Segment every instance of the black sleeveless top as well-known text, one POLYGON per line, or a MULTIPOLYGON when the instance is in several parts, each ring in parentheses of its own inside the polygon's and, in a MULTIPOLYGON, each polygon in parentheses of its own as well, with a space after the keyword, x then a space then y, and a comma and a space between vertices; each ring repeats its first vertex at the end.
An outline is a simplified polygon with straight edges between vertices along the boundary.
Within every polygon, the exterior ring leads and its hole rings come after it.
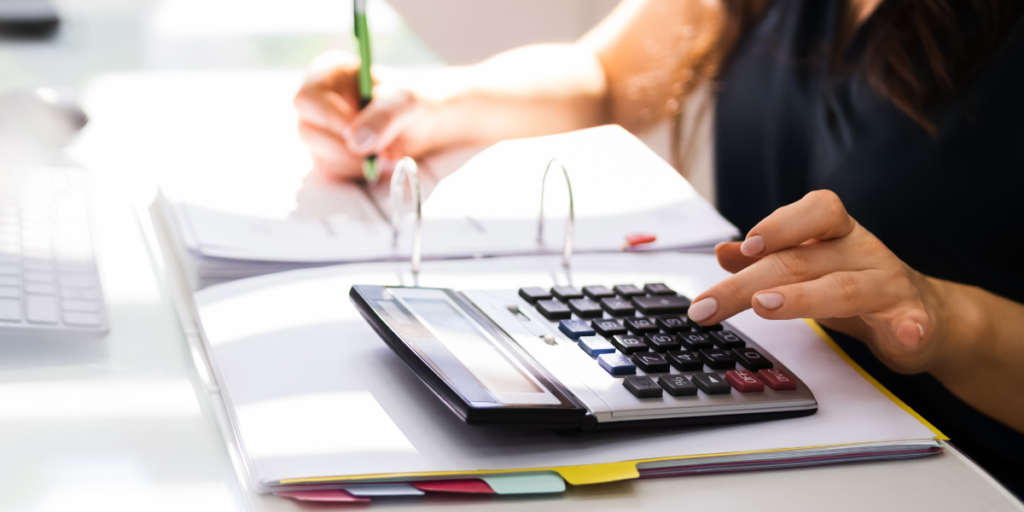
MULTIPOLYGON (((961 94, 934 114, 939 134, 932 136, 871 89, 858 65, 864 48, 865 26, 855 34, 839 65, 829 64, 833 34, 842 5, 841 0, 775 0, 760 22, 742 38, 722 75, 716 109, 715 148, 718 208, 744 233, 777 208, 796 201, 811 190, 830 189, 839 195, 851 215, 911 267, 930 276, 973 285, 1018 302, 1024 302, 1024 20, 1019 19, 985 69, 961 94)), ((1016 494, 1024 498, 1024 435, 982 414, 954 396, 929 374, 906 376, 888 370, 860 342, 833 332, 835 340, 879 381, 951 438, 955 444, 1016 494)), ((893 2, 887 0, 866 23, 876 21, 893 2)))

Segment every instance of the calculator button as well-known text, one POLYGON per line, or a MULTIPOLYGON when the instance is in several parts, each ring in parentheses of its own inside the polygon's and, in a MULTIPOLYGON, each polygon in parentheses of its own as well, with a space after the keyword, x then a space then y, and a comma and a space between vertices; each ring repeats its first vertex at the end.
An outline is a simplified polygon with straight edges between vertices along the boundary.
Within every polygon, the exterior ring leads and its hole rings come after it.
POLYGON ((582 350, 592 357, 595 357, 602 354, 610 354, 615 352, 615 347, 604 338, 597 336, 584 336, 579 338, 579 345, 582 350))
POLYGON ((635 314, 635 307, 629 302, 621 298, 614 297, 612 298, 604 298, 599 301, 603 309, 613 316, 627 316, 635 314))
POLYGON ((699 358, 709 367, 713 369, 730 369, 735 368, 735 360, 728 351, 720 349, 703 349, 698 352, 699 358))
POLYGON ((526 288, 520 288, 518 293, 521 298, 532 304, 533 304, 541 300, 549 300, 554 297, 545 289, 537 287, 528 287, 526 288))
POLYGON ((593 300, 597 301, 604 298, 614 297, 616 293, 604 286, 585 286, 582 290, 585 295, 593 300))
POLYGON ((680 333, 678 336, 683 346, 688 349, 695 350, 709 348, 713 348, 713 342, 707 334, 699 333, 680 333))
POLYGON ((574 299, 580 299, 584 297, 583 293, 579 290, 573 287, 565 286, 556 286, 551 289, 551 294, 556 298, 564 302, 574 299))
POLYGON ((57 302, 52 296, 28 295, 25 300, 26 308, 26 316, 29 322, 43 324, 56 324, 58 320, 57 313, 57 302))
POLYGON ((725 328, 720 324, 714 324, 706 326, 699 324, 691 319, 687 318, 687 320, 691 327, 694 331, 701 332, 705 333, 713 331, 720 331, 725 328))
POLYGON ((773 363, 758 351, 751 348, 740 348, 736 349, 732 349, 731 354, 746 368, 754 371, 771 368, 773 367, 773 363))
POLYGON ((654 295, 676 295, 676 292, 662 283, 648 283, 644 285, 644 290, 647 294, 654 295))
POLYGON ((701 371, 705 365, 696 353, 684 350, 680 351, 671 351, 666 353, 666 357, 670 364, 680 371, 701 371))
POLYGON ((634 334, 640 335, 653 332, 657 332, 659 329, 655 323, 654 319, 641 317, 629 317, 624 320, 624 324, 629 331, 634 334))
POLYGON ((569 308, 577 315, 582 318, 590 318, 601 317, 603 314, 603 310, 599 304, 588 298, 581 298, 568 301, 569 308))
POLYGON ((758 371, 756 376, 770 388, 777 391, 788 390, 792 390, 796 389, 796 381, 785 373, 777 369, 763 369, 758 371))
POLYGON ((536 304, 537 310, 546 318, 550 320, 569 319, 572 313, 568 306, 557 300, 538 300, 536 304))
POLYGON ((669 364, 661 355, 651 352, 642 352, 635 354, 632 358, 632 360, 639 368, 648 373, 665 373, 669 372, 669 364))
POLYGON ((81 300, 64 300, 61 304, 63 310, 66 311, 89 312, 94 313, 99 311, 99 303, 95 301, 81 300))
POLYGON ((0 297, 11 298, 17 298, 21 296, 21 290, 16 287, 12 287, 0 286, 0 297))
POLYGON ((578 319, 568 319, 559 321, 559 330, 572 340, 577 340, 582 336, 591 336, 595 334, 594 330, 586 321, 578 319))
POLYGON ((734 370, 726 372, 725 380, 742 393, 759 392, 764 390, 765 385, 762 381, 757 379, 750 371, 744 370, 734 370))
POLYGON ((641 296, 646 295, 644 291, 634 285, 617 285, 612 288, 614 292, 621 297, 628 299, 637 296, 641 296))
POLYGON ((61 273, 59 279, 61 286, 72 287, 91 287, 96 286, 96 281, 94 276, 87 274, 75 274, 61 273))
POLYGON ((669 296, 662 295, 656 296, 633 297, 631 301, 641 313, 654 315, 661 314, 686 313, 691 302, 688 298, 680 296, 669 296))
POLYGON ((745 340, 732 331, 724 330, 722 331, 715 331, 709 333, 714 341, 715 345, 719 348, 725 349, 740 348, 745 346, 746 344, 745 340))
POLYGON ((61 288, 61 297, 65 299, 82 299, 99 300, 99 293, 94 289, 86 288, 61 288))
POLYGON ((639 398, 655 398, 662 397, 663 393, 663 389, 659 386, 651 379, 645 376, 629 376, 624 379, 623 385, 635 396, 639 398))
POLYGON ((598 364, 611 375, 632 375, 636 373, 636 365, 623 355, 618 353, 612 353, 610 354, 602 354, 598 356, 598 364))
POLYGON ((45 283, 25 283, 24 288, 26 293, 32 294, 47 295, 53 295, 56 289, 53 284, 45 283))
POLYGON ((68 325, 87 326, 98 326, 100 322, 99 314, 75 312, 64 312, 63 317, 64 323, 68 325))
POLYGON ((672 396, 693 396, 697 394, 698 387, 683 376, 679 375, 663 375, 658 378, 658 384, 672 396))
POLYGON ((712 372, 708 373, 695 373, 690 380, 702 391, 708 394, 724 394, 731 393, 732 386, 727 382, 717 373, 712 372))
POLYGON ((20 300, 10 299, 0 299, 0 321, 8 321, 21 322, 21 304, 20 300))
POLYGON ((613 337, 611 342, 618 350, 624 354, 632 354, 636 352, 644 352, 648 351, 648 347, 641 337, 633 335, 618 335, 613 337))
POLYGON ((662 352, 679 350, 681 346, 676 336, 671 334, 657 333, 651 333, 644 336, 646 342, 655 352, 662 352))
POLYGON ((591 325, 595 330, 599 334, 606 337, 610 337, 621 334, 627 334, 628 331, 621 321, 616 319, 596 319, 591 322, 591 325))
POLYGON ((680 315, 666 315, 657 317, 656 322, 665 332, 673 333, 680 332, 687 332, 691 330, 689 325, 685 318, 680 315))

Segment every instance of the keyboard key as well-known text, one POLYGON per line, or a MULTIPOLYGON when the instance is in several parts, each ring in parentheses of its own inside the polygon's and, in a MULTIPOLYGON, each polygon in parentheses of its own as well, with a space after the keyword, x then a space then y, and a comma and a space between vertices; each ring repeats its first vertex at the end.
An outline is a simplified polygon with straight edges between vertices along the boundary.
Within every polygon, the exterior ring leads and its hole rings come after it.
POLYGON ((585 286, 582 290, 585 295, 595 301, 598 301, 603 298, 615 297, 615 293, 611 290, 604 286, 585 286))
POLYGON ((732 349, 731 353, 737 361, 749 370, 755 371, 763 369, 773 368, 773 363, 756 350, 751 348, 740 348, 738 349, 732 349))
POLYGON ((623 355, 618 353, 602 354, 598 356, 598 364, 611 375, 632 375, 636 373, 636 365, 623 355))
POLYGON ((601 317, 603 314, 603 310, 599 304, 588 298, 582 298, 568 301, 569 308, 577 315, 581 318, 590 318, 601 317))
POLYGON ((624 324, 630 333, 640 335, 653 332, 657 332, 659 329, 655 323, 654 319, 642 317, 628 317, 624 319, 624 324))
POLYGON ((725 380, 742 393, 760 392, 764 390, 765 384, 754 376, 750 371, 744 370, 733 370, 726 372, 725 380))
POLYGON ((650 350, 642 338, 634 335, 618 335, 613 337, 611 342, 622 354, 632 354, 638 352, 645 352, 650 350))
POLYGON ((646 342, 655 352, 663 352, 679 350, 681 346, 676 336, 671 334, 657 333, 651 333, 644 336, 646 342))
POLYGON ((89 312, 94 313, 99 311, 99 305, 96 301, 84 300, 64 300, 61 304, 63 310, 66 311, 89 312))
POLYGON ((690 350, 695 350, 708 348, 712 348, 714 344, 709 335, 701 333, 680 333, 678 336, 683 346, 690 350))
POLYGON ((631 299, 632 304, 643 314, 655 315, 676 313, 685 314, 690 304, 690 299, 680 296, 662 296, 653 296, 635 297, 631 299))
POLYGON ((777 391, 788 390, 792 390, 796 389, 796 381, 785 373, 777 369, 763 369, 758 371, 756 376, 770 388, 777 391))
POLYGON ((633 355, 632 360, 639 368, 648 373, 666 373, 670 371, 669 363, 661 356, 652 352, 640 352, 633 355))
POLYGON ((536 303, 536 309, 547 319, 551 320, 570 319, 572 313, 568 306, 557 300, 538 300, 536 303))
POLYGON ((583 293, 579 290, 573 287, 567 286, 556 286, 551 289, 551 294, 556 298, 564 302, 574 299, 580 299, 584 297, 583 293))
POLYGON ((64 312, 63 317, 64 323, 68 325, 83 326, 98 326, 100 322, 99 315, 92 313, 70 312, 64 312))
POLYGON ((0 286, 0 297, 7 298, 17 298, 21 296, 21 291, 19 288, 15 287, 0 286))
POLYGON ((582 350, 592 357, 595 357, 602 354, 610 354, 615 352, 615 347, 603 337, 597 336, 584 336, 579 338, 579 345, 582 350))
POLYGON ((591 325, 599 335, 606 337, 610 337, 621 334, 626 334, 628 331, 621 321, 616 319, 596 319, 591 322, 591 325))
POLYGON ((728 349, 744 347, 746 345, 746 341, 738 335, 732 331, 725 330, 721 331, 714 331, 709 333, 714 341, 716 346, 723 349, 728 349))
POLYGON ((706 326, 701 325, 691 319, 690 320, 687 316, 687 320, 693 330, 699 332, 705 333, 713 331, 719 331, 725 328, 720 324, 714 324, 706 326))
POLYGON ((644 285, 644 290, 647 294, 654 295, 676 295, 676 292, 662 283, 648 283, 644 285))
POLYGON ((630 376, 625 378, 623 384, 632 394, 638 398, 658 398, 663 396, 663 389, 659 386, 651 379, 645 376, 630 376))
POLYGON ((635 314, 635 307, 629 302, 621 298, 616 297, 612 298, 604 298, 599 301, 603 309, 613 316, 629 316, 635 314))
POLYGON ((730 352, 720 349, 703 349, 698 352, 698 355, 703 362, 709 367, 713 369, 728 369, 735 368, 735 361, 730 352))
POLYGON ((525 288, 520 288, 518 293, 521 298, 532 304, 533 304, 540 300, 549 300, 554 297, 545 289, 537 287, 527 287, 525 288))
POLYGON ((89 288, 63 288, 60 293, 62 298, 67 299, 79 299, 96 300, 100 297, 98 293, 95 289, 89 288))
POLYGON ((612 288, 614 292, 621 297, 628 299, 637 296, 641 296, 646 295, 644 291, 634 285, 617 285, 612 288))
POLYGON ((24 288, 26 293, 41 295, 52 295, 56 293, 56 288, 53 284, 43 283, 25 283, 24 288))
POLYGON ((727 382, 717 373, 712 372, 708 373, 695 373, 690 380, 702 391, 709 395, 720 394, 726 394, 731 393, 732 386, 727 382))
POLYGON ((595 334, 594 330, 586 321, 578 319, 568 319, 559 321, 559 330, 571 339, 577 340, 582 336, 591 336, 595 334))
POLYGON ((683 376, 679 375, 663 375, 658 378, 658 384, 672 396, 693 396, 697 394, 698 387, 683 376))
POLYGON ((686 332, 690 331, 691 329, 688 323, 684 317, 680 315, 666 315, 657 317, 656 322, 662 330, 669 333, 686 332))
POLYGON ((20 300, 12 299, 0 299, 0 321, 15 322, 21 322, 21 304, 20 300))
POLYGON ((28 295, 25 300, 27 320, 32 323, 47 324, 56 324, 58 321, 56 299, 50 296, 36 295, 28 295))
POLYGON ((704 364, 697 354, 693 352, 683 350, 681 351, 671 351, 666 353, 666 358, 672 366, 681 371, 700 371, 704 369, 704 364))

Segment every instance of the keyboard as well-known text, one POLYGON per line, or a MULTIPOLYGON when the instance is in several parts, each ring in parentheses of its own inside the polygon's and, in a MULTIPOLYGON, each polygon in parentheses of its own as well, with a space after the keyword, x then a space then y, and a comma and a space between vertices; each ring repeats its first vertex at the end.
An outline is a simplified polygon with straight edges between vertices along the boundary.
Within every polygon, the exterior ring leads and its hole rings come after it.
POLYGON ((84 339, 102 337, 109 331, 107 309, 92 249, 91 224, 85 170, 72 166, 43 166, 19 171, 6 169, 0 175, 0 338, 84 339))

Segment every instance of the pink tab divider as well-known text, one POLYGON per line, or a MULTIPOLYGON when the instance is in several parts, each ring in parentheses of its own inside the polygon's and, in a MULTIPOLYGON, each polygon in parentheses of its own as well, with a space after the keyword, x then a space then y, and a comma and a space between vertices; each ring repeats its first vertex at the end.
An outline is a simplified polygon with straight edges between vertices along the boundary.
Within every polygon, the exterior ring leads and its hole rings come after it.
POLYGON ((409 483, 421 491, 478 494, 496 494, 494 490, 485 482, 479 479, 466 479, 464 480, 450 480, 428 481, 411 482, 409 483))
POLYGON ((309 491, 282 491, 277 493, 277 496, 303 501, 316 502, 371 502, 370 498, 360 497, 354 496, 343 490, 311 490, 309 491))

